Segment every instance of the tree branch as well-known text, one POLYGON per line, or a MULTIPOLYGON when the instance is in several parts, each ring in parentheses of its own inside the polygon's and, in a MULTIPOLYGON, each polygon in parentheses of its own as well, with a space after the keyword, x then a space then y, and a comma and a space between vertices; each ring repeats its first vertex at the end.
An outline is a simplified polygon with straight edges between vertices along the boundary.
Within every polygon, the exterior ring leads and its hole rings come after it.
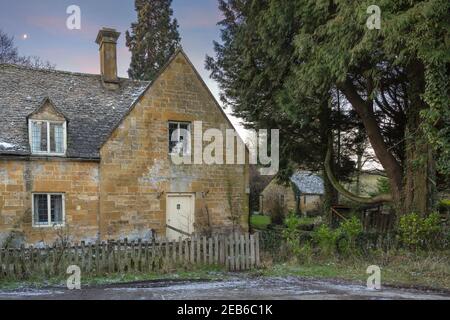
POLYGON ((325 170, 328 178, 331 183, 336 190, 344 196, 349 199, 358 203, 365 204, 379 204, 393 201, 393 198, 391 194, 384 194, 369 198, 370 197, 362 197, 352 193, 344 188, 339 182, 332 172, 331 165, 331 160, 332 140, 330 139, 326 157, 325 162, 325 170))

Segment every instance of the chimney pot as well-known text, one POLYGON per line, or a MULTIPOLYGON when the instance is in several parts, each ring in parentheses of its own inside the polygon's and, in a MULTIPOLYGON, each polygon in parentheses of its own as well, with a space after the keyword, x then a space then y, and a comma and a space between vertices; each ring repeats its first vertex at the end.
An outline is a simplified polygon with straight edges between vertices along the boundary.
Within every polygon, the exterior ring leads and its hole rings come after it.
POLYGON ((117 41, 121 34, 114 29, 110 28, 102 28, 99 32, 97 37, 96 42, 99 46, 100 55, 101 73, 103 82, 106 87, 112 89, 117 89, 119 84, 119 80, 117 74, 117 41))

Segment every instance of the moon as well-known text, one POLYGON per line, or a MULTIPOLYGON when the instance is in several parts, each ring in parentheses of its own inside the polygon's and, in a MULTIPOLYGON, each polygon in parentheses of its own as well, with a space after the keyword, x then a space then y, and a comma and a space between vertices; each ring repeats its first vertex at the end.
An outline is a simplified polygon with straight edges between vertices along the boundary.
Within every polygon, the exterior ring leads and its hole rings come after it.
POLYGON ((29 39, 28 38, 28 34, 23 34, 22 38, 25 40, 29 39))

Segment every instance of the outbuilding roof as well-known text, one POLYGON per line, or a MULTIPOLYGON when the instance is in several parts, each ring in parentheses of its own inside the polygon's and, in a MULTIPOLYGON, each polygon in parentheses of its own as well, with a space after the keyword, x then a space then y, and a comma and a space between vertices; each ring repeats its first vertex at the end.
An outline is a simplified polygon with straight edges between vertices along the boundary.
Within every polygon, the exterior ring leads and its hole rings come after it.
POLYGON ((322 177, 312 172, 308 171, 297 171, 291 178, 291 182, 295 184, 296 187, 301 194, 318 195, 324 195, 324 183, 322 177))

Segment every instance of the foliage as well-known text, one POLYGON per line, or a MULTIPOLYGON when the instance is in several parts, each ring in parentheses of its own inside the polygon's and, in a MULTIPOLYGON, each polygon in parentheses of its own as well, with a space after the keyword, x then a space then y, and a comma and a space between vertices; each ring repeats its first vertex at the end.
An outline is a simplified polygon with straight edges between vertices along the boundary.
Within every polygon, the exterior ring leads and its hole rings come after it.
POLYGON ((272 224, 277 225, 282 225, 287 211, 286 205, 284 199, 284 195, 282 191, 276 190, 272 190, 266 194, 264 199, 265 205, 264 211, 270 214, 272 224))
POLYGON ((290 250, 296 255, 299 253, 299 244, 300 240, 299 235, 300 235, 299 228, 300 223, 297 215, 293 213, 290 213, 286 218, 284 222, 286 228, 283 230, 282 235, 283 233, 283 238, 286 242, 290 250))
POLYGON ((332 229, 327 225, 321 225, 313 234, 313 238, 315 242, 323 253, 327 255, 334 253, 337 238, 339 234, 334 230, 332 229))
MULTIPOLYGON (((425 187, 430 181, 423 175, 413 181, 418 187, 408 188, 404 169, 411 163, 421 163, 423 170, 427 170, 427 161, 417 161, 431 156, 420 147, 429 144, 435 150, 440 172, 448 175, 449 138, 448 77, 449 72, 448 27, 448 14, 450 4, 447 0, 400 1, 382 0, 377 3, 382 13, 382 26, 380 30, 370 30, 366 25, 368 17, 367 8, 374 3, 367 1, 350 1, 280 0, 257 1, 219 0, 224 17, 222 23, 222 43, 215 43, 216 58, 207 57, 207 67, 222 90, 222 100, 251 126, 257 128, 281 128, 281 142, 280 151, 283 159, 282 168, 288 168, 289 161, 316 168, 324 162, 324 150, 316 145, 326 146, 328 134, 338 131, 352 145, 355 130, 362 128, 371 145, 388 176, 396 207, 399 213, 412 205, 402 203, 402 199, 423 204, 428 195, 417 190, 433 190, 425 187), (336 98, 343 95, 343 111, 336 113, 336 98), (402 197, 409 192, 419 192, 411 197, 402 197), (418 149, 418 153, 406 151, 418 149)), ((355 150, 348 151, 344 148, 338 156, 355 150)))
POLYGON ((389 181, 388 179, 383 177, 384 178, 378 178, 377 181, 377 194, 386 194, 390 193, 390 188, 389 181))
POLYGON ((422 248, 429 248, 435 243, 442 230, 440 224, 440 216, 438 213, 434 213, 426 217, 422 217, 415 213, 401 217, 399 223, 399 236, 402 243, 411 249, 416 250, 422 248))
POLYGON ((150 81, 154 80, 159 71, 173 54, 180 44, 180 36, 178 30, 178 23, 176 19, 172 19, 173 11, 171 7, 172 0, 135 0, 135 7, 138 15, 138 19, 137 23, 132 23, 131 28, 131 32, 127 31, 126 36, 126 44, 132 54, 132 58, 130 67, 128 71, 130 78, 138 80, 146 80, 150 81))
POLYGON ((296 258, 300 261, 308 261, 312 258, 313 254, 313 247, 309 239, 305 241, 301 236, 302 234, 300 228, 305 222, 297 216, 294 212, 290 212, 284 221, 285 227, 282 232, 282 236, 287 246, 288 252, 292 254, 296 258))
POLYGON ((356 241, 363 231, 362 225, 359 219, 355 215, 352 218, 345 221, 335 230, 331 229, 329 226, 325 225, 320 226, 313 234, 314 239, 323 254, 331 254, 336 252, 340 254, 346 254, 350 252, 356 252, 356 241))

